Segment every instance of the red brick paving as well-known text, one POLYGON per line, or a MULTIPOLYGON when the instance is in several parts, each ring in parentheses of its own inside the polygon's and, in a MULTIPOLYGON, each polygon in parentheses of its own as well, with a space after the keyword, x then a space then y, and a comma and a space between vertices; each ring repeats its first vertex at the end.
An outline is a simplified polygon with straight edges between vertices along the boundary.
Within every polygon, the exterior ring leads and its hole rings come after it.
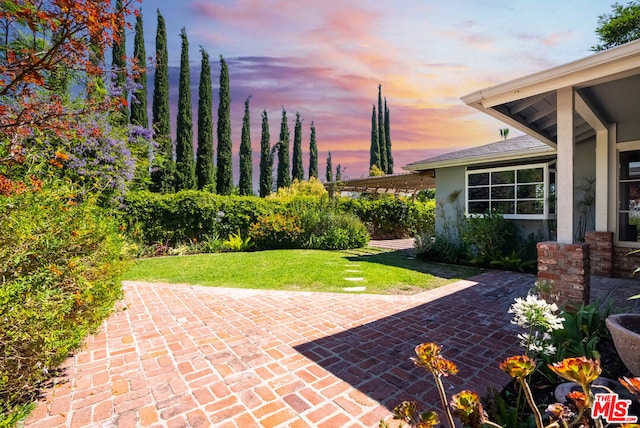
POLYGON ((423 341, 441 342, 444 355, 459 363, 461 375, 444 380, 455 389, 472 388, 483 394, 487 385, 499 387, 508 380, 496 367, 496 362, 516 351, 516 329, 506 312, 514 297, 524 295, 533 282, 534 276, 491 271, 473 279, 416 295, 394 296, 265 291, 126 282, 123 306, 104 323, 99 333, 87 339, 85 347, 65 363, 66 374, 49 390, 25 425, 29 427, 93 426, 98 427, 205 427, 309 427, 376 426, 381 418, 389 419, 391 409, 403 399, 414 398, 429 407, 437 407, 436 393, 429 376, 409 362, 414 346, 423 341))

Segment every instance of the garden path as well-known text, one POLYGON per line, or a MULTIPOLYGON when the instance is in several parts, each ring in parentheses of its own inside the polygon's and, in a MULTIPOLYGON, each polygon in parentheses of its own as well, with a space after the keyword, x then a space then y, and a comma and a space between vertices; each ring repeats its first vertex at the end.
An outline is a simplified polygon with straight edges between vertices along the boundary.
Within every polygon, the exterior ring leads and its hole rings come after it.
POLYGON ((506 313, 515 296, 523 296, 536 279, 532 275, 492 271, 421 294, 393 296, 229 289, 182 285, 124 282, 125 300, 95 335, 88 338, 82 350, 64 364, 64 373, 47 392, 24 426, 29 427, 285 427, 375 427, 381 418, 390 419, 392 408, 404 399, 416 399, 427 408, 438 407, 437 394, 429 375, 409 362, 414 346, 427 340, 443 344, 443 354, 457 363, 461 373, 443 380, 450 394, 467 387, 484 394, 487 386, 501 387, 509 379, 497 366, 506 357, 517 351, 517 327, 509 323, 511 315, 506 313))

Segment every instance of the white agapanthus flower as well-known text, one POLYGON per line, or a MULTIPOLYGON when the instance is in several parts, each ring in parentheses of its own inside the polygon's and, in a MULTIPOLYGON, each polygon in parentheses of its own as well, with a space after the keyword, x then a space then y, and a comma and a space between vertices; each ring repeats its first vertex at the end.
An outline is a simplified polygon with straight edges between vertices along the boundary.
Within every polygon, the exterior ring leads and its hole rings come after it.
POLYGON ((520 339, 520 346, 536 353, 548 355, 555 355, 557 349, 554 345, 550 343, 551 337, 549 334, 545 333, 540 338, 538 332, 534 332, 534 334, 530 335, 527 333, 518 334, 518 338, 520 339))
POLYGON ((516 298, 514 303, 507 312, 515 314, 511 322, 529 331, 528 332, 519 334, 520 344, 527 352, 531 352, 539 354, 555 355, 556 349, 551 342, 551 331, 563 328, 563 318, 556 315, 558 308, 556 304, 550 304, 534 295, 529 295, 525 298, 516 298))
POLYGON ((525 298, 515 298, 515 302, 510 308, 508 313, 514 313, 514 319, 510 322, 524 328, 528 328, 533 327, 548 332, 562 328, 564 319, 554 314, 559 310, 555 303, 550 304, 534 295, 529 295, 525 298))

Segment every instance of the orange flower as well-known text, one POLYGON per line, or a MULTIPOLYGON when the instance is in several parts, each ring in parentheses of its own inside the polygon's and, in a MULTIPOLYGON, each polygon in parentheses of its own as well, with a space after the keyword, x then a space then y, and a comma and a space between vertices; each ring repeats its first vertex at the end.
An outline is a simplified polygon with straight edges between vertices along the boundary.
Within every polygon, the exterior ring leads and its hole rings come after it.
POLYGON ((62 271, 59 270, 57 266, 53 265, 50 265, 48 268, 51 272, 59 276, 62 275, 62 271))
POLYGON ((66 154, 62 152, 58 151, 55 152, 55 157, 61 160, 68 160, 69 158, 70 157, 66 154))
POLYGON ((62 168, 63 166, 61 162, 56 159, 50 159, 49 162, 51 165, 57 168, 62 168))
POLYGON ((439 418, 436 412, 432 411, 420 414, 420 420, 416 426, 416 428, 432 428, 438 426, 440 422, 439 418))
POLYGON ((454 395, 451 400, 450 404, 453 409, 453 414, 458 417, 465 426, 469 426, 473 428, 477 427, 481 427, 486 420, 486 415, 482 407, 479 396, 475 392, 468 390, 464 390, 454 395))
POLYGON ((450 374, 456 374, 458 371, 457 366, 451 361, 447 360, 440 355, 441 346, 431 342, 416 345, 415 352, 418 358, 411 358, 414 364, 427 370, 438 376, 447 376, 450 374))
POLYGON ((634 395, 640 400, 640 377, 632 378, 623 377, 618 379, 621 384, 634 395))
POLYGON ((580 409, 584 408, 586 400, 586 396, 583 392, 579 391, 571 391, 565 396, 570 400, 571 400, 578 409, 580 409))
POLYGON ((559 362, 552 364, 548 364, 548 367, 559 376, 569 381, 575 382, 581 385, 586 392, 588 385, 589 385, 598 378, 602 371, 601 369, 599 360, 593 360, 583 356, 577 357, 567 358, 559 362))
POLYGON ((518 356, 514 356, 507 358, 504 362, 500 364, 500 368, 514 378, 522 379, 530 375, 535 370, 536 366, 536 362, 532 359, 526 355, 522 355, 518 356))

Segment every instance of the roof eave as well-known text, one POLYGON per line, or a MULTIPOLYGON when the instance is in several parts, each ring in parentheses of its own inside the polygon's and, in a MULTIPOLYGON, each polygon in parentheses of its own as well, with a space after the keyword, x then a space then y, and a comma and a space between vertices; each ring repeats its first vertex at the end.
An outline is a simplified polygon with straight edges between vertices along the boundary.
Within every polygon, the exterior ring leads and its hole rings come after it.
POLYGON ((562 87, 577 86, 609 76, 628 72, 633 69, 640 68, 640 39, 569 63, 480 90, 461 97, 462 101, 471 106, 484 110, 504 103, 555 90, 562 87))
POLYGON ((418 171, 443 168, 452 167, 464 166, 484 163, 499 162, 513 160, 518 160, 538 157, 547 155, 549 156, 557 154, 555 150, 551 150, 546 147, 538 149, 526 149, 498 154, 494 154, 488 155, 454 159, 432 162, 417 162, 403 166, 402 168, 409 171, 418 171))

